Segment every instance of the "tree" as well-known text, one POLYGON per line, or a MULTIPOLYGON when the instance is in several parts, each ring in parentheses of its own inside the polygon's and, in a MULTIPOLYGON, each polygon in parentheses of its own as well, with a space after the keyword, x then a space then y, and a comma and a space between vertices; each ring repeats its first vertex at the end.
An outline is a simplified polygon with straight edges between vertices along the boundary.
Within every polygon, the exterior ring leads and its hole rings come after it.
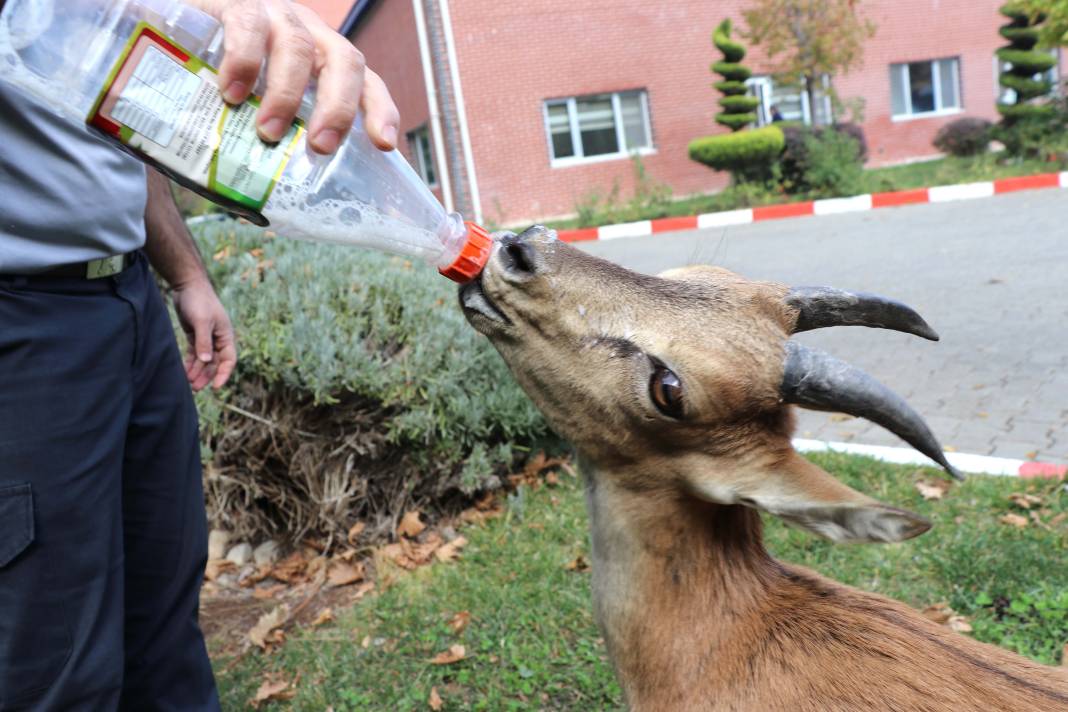
POLYGON ((718 102, 724 110, 715 117, 715 121, 735 132, 756 121, 754 110, 759 104, 759 100, 748 95, 745 80, 751 76, 751 71, 740 63, 746 52, 744 46, 731 39, 731 21, 728 17, 713 31, 712 40, 713 44, 723 55, 723 59, 712 64, 712 71, 722 76, 723 80, 715 82, 713 86, 724 95, 718 102))
POLYGON ((1002 7, 999 11, 1011 21, 1000 28, 999 33, 1011 43, 997 50, 998 59, 1009 66, 1000 74, 999 83, 1014 92, 1014 100, 1010 103, 998 102, 997 107, 1007 125, 1023 119, 1045 119, 1051 117, 1056 109, 1047 103, 1037 103, 1031 100, 1049 95, 1053 84, 1042 74, 1056 64, 1056 59, 1047 52, 1036 48, 1040 33, 1039 27, 1045 18, 1043 14, 1032 14, 1010 3, 1002 7))
POLYGON ((825 88, 821 78, 847 72, 861 62, 863 55, 863 43, 875 34, 875 23, 858 15, 856 6, 861 0, 751 0, 751 6, 742 13, 749 28, 743 35, 753 43, 764 45, 768 58, 779 62, 779 70, 776 74, 780 81, 800 86, 808 97, 810 107, 815 107, 817 90, 825 90, 835 105, 840 105, 832 80, 825 88))
POLYGON ((1010 3, 1005 7, 1027 14, 1033 23, 1037 23, 1040 16, 1045 18, 1039 29, 1039 46, 1043 48, 1050 48, 1068 45, 1068 0, 1016 0, 1010 3))

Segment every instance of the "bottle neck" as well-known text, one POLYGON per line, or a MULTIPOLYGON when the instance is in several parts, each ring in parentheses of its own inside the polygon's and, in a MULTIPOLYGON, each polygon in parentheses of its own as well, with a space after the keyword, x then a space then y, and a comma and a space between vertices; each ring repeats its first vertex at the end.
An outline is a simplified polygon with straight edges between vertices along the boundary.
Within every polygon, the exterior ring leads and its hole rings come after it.
POLYGON ((454 212, 447 214, 438 229, 438 236, 443 248, 436 265, 437 269, 444 269, 453 264, 459 256, 467 240, 467 228, 459 214, 454 212))

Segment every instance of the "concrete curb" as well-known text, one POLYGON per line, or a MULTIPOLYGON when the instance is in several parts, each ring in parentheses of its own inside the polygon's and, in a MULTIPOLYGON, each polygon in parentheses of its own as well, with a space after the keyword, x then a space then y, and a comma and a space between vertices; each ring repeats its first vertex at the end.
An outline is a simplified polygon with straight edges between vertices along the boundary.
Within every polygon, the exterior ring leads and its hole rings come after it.
POLYGON ((1007 178, 990 181, 870 194, 838 198, 771 205, 691 216, 673 217, 570 230, 558 230, 558 237, 565 242, 601 240, 646 236, 669 232, 729 226, 796 217, 831 215, 913 204, 932 203, 977 199, 1010 192, 1051 188, 1068 188, 1068 172, 1060 172, 1007 178))
MULTIPOLYGON (((946 456, 950 464, 964 472, 970 473, 1020 477, 1027 479, 1065 479, 1068 475, 1068 466, 1055 464, 947 451, 946 456)), ((935 466, 931 460, 912 448, 866 445, 856 443, 830 442, 798 438, 793 440, 794 448, 801 452, 838 452, 870 456, 879 460, 896 464, 935 466)))

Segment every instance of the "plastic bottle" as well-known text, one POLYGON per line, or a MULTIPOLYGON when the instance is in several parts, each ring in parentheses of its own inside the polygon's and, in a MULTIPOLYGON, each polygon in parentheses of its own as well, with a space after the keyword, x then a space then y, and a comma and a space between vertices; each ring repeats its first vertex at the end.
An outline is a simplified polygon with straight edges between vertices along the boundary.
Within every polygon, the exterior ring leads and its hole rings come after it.
POLYGON ((276 146, 263 143, 255 134, 254 114, 263 88, 263 72, 252 98, 240 107, 226 106, 216 86, 214 69, 222 59, 222 28, 212 16, 175 0, 6 0, 0 13, 0 80, 13 84, 71 122, 96 131, 175 180, 258 225, 270 225, 278 234, 295 238, 364 246, 422 259, 459 283, 477 276, 489 255, 491 242, 485 230, 446 211, 398 151, 383 152, 372 145, 358 116, 348 137, 333 156, 321 156, 306 148, 304 124, 315 98, 310 89, 289 132, 276 146))

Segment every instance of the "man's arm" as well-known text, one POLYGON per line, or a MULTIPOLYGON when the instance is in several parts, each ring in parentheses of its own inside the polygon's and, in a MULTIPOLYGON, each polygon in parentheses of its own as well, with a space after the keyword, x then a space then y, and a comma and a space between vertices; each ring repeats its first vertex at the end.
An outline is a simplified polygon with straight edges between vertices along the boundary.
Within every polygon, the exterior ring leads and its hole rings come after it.
POLYGON ((236 344, 231 323, 213 288, 198 250, 174 202, 168 179, 149 167, 147 171, 147 201, 145 213, 146 242, 145 251, 151 264, 170 286, 175 309, 188 341, 188 351, 185 364, 188 379, 194 390, 200 390, 209 383, 216 389, 225 384, 237 363, 236 344))

